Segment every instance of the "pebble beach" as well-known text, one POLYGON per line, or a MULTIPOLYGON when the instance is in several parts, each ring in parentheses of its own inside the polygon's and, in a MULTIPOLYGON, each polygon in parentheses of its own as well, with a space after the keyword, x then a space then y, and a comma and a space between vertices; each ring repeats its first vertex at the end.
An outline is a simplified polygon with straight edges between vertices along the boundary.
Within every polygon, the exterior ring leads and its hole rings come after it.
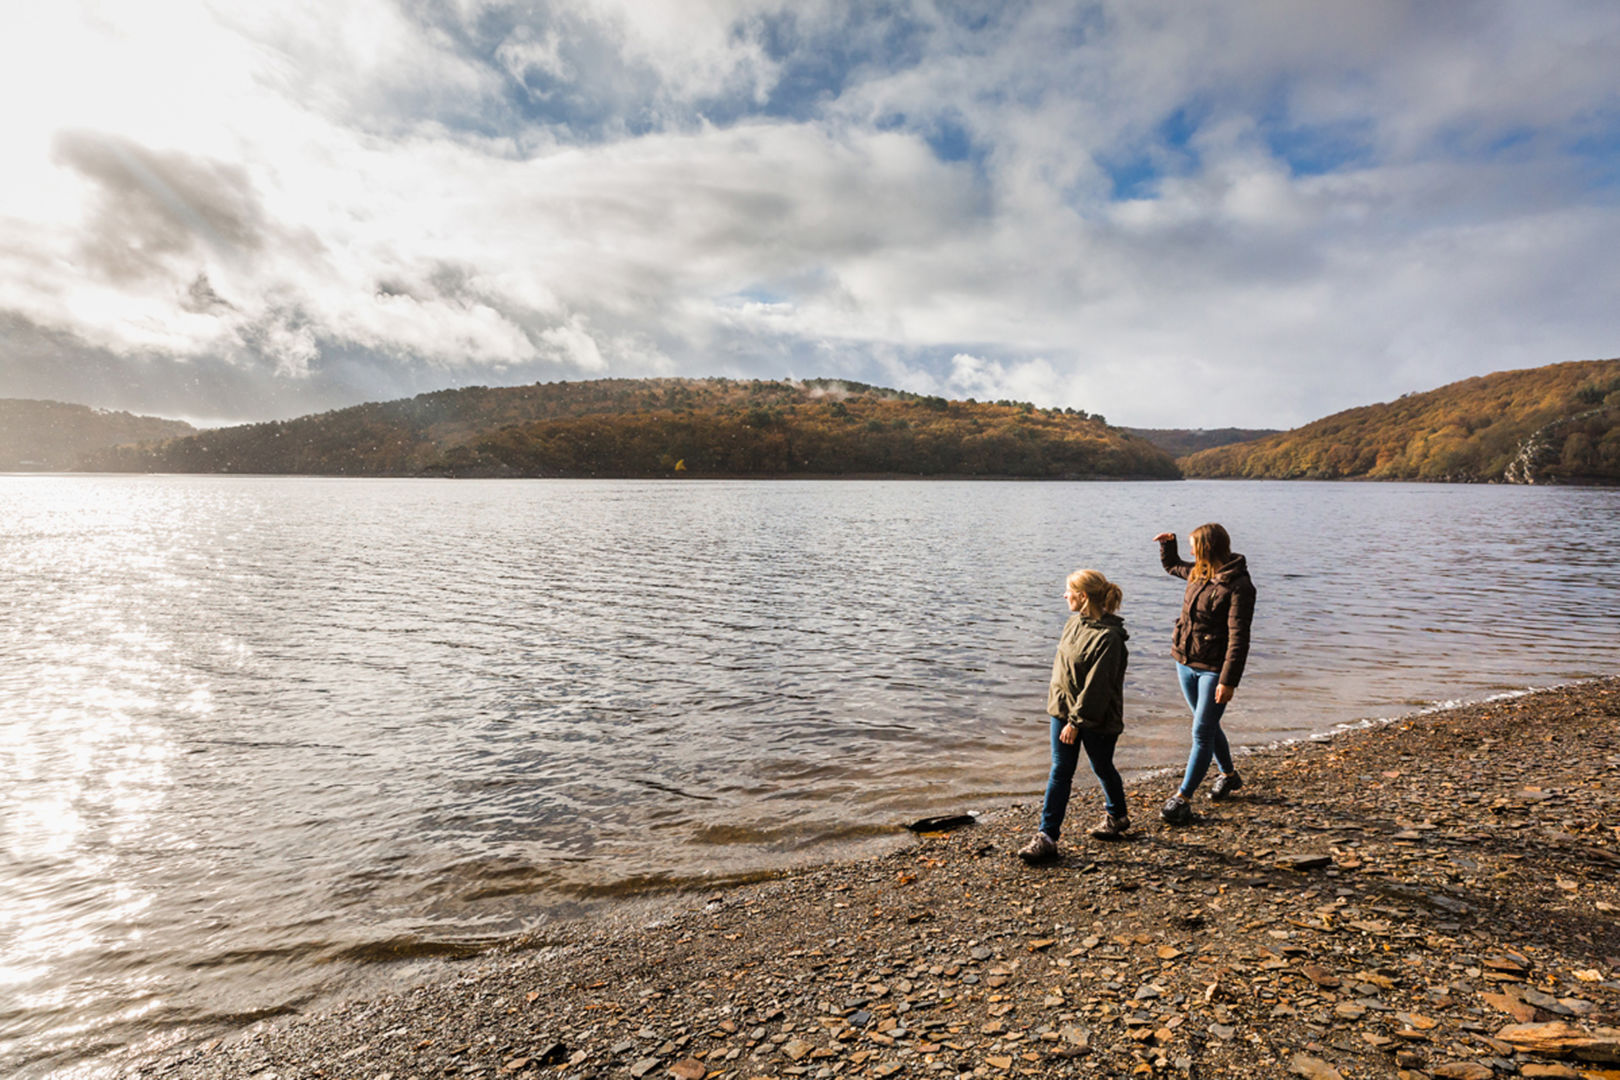
POLYGON ((345 1003, 318 1014, 268 1021, 235 1036, 168 1050, 122 1069, 126 1077, 419 1080, 431 1077, 746 1078, 1114 1076, 1360 1078, 1620 1077, 1620 678, 1607 678, 1415 716, 1241 757, 1245 787, 1218 805, 1200 792, 1192 825, 1171 829, 1156 818, 1171 781, 1158 777, 1130 787, 1133 830, 1114 843, 1086 837, 1099 801, 1088 776, 1078 783, 1060 861, 1032 869, 1013 855, 1036 827, 1037 803, 999 807, 960 829, 919 836, 878 857, 799 870, 720 892, 673 896, 654 916, 579 923, 548 943, 470 958, 400 995, 345 1003))

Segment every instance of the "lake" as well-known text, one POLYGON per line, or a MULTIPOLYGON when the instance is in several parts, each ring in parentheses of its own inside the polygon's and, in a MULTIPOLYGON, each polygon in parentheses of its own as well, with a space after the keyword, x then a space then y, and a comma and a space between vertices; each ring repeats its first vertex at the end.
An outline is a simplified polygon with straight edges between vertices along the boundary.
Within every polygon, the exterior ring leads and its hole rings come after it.
MULTIPOLYGON (((683 887, 710 888, 780 867, 900 843, 897 825, 917 817, 1039 798, 1046 770, 1045 689, 1069 570, 1095 566, 1121 584, 1132 649, 1120 765, 1138 773, 1184 760, 1187 722, 1167 652, 1182 585, 1161 572, 1152 535, 1219 519, 1248 558, 1259 592, 1252 659, 1225 726, 1240 744, 1310 737, 1350 723, 1620 671, 1620 490, 1312 483, 475 481, 0 475, 0 1073, 86 1072, 123 1054, 406 978, 413 963, 553 933, 567 920, 683 887)), ((1088 777, 1074 811, 1088 818, 1096 801, 1088 777)))

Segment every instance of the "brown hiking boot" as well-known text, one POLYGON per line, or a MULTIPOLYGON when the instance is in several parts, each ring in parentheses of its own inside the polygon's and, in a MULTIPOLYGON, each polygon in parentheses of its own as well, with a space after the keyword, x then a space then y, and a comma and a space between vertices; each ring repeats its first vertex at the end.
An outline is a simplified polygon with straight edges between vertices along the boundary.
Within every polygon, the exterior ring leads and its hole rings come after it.
POLYGON ((1130 827, 1129 815, 1117 817, 1105 813, 1098 825, 1091 830, 1090 835, 1094 838, 1101 840, 1114 840, 1121 839, 1130 827))
POLYGON ((1038 832, 1028 844, 1017 852, 1019 858, 1028 864, 1032 865, 1057 859, 1058 853, 1056 842, 1045 834, 1038 832))

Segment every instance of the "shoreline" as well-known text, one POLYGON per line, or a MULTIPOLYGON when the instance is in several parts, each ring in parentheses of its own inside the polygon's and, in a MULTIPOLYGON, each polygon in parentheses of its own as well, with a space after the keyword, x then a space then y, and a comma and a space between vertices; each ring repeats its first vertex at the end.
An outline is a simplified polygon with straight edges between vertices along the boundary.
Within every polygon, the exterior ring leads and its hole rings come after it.
POLYGON ((1084 836, 1098 808, 1093 784, 1078 781, 1060 863, 1032 870, 1011 855, 1033 830, 1039 803, 1007 804, 957 832, 925 837, 874 857, 791 870, 761 882, 670 897, 639 915, 569 928, 568 944, 498 952, 451 964, 416 989, 277 1022, 120 1066, 127 1077, 473 1077, 748 1077, 1105 1075, 1362 1077, 1620 1076, 1620 1043, 1620 677, 1610 677, 1397 717, 1250 751, 1238 759, 1247 785, 1223 805, 1200 793, 1194 825, 1172 830, 1155 818, 1163 781, 1150 774, 1129 785, 1134 827, 1124 842, 1103 843, 1084 836))

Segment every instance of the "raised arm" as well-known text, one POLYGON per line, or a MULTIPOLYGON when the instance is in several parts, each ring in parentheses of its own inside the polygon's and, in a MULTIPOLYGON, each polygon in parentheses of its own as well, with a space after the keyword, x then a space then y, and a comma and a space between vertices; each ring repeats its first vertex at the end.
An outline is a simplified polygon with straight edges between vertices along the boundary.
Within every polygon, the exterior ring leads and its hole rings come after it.
POLYGON ((1169 532, 1162 532, 1153 538, 1160 546, 1161 564, 1168 574, 1186 579, 1193 565, 1180 559, 1175 533, 1169 532))

